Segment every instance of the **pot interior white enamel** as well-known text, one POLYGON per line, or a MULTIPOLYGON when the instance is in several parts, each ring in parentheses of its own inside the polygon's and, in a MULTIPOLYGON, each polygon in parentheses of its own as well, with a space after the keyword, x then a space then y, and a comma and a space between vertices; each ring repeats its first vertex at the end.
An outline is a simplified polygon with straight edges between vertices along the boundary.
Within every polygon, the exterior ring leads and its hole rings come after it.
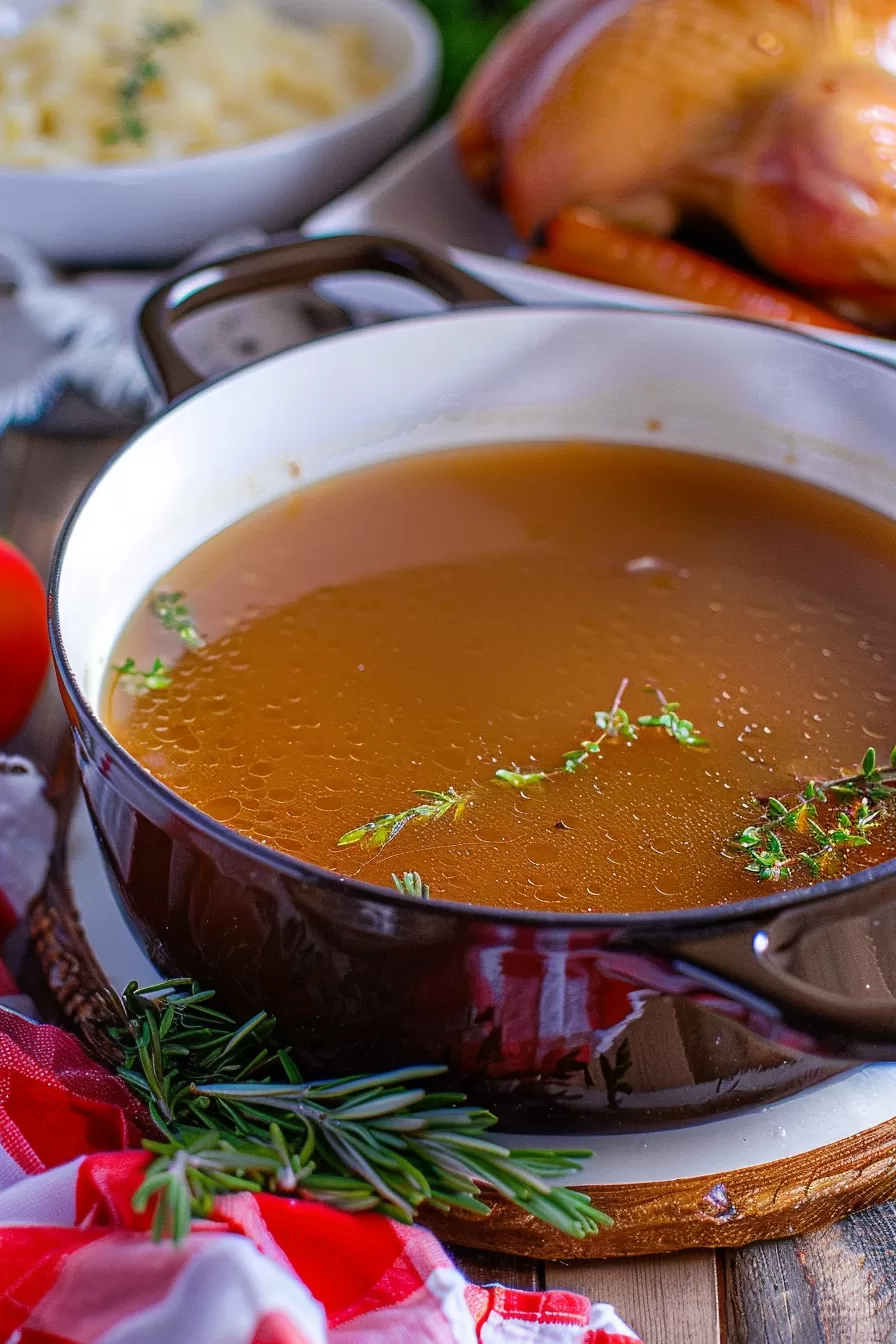
POLYGON ((783 330, 723 318, 638 312, 500 308, 403 322, 343 335, 270 358, 191 395, 145 430, 114 460, 84 501, 63 543, 58 582, 58 617, 63 650, 86 704, 97 714, 105 668, 123 625, 157 579, 210 537, 273 499, 325 477, 388 459, 473 444, 578 438, 677 447, 756 464, 818 483, 896 517, 896 369, 783 330))

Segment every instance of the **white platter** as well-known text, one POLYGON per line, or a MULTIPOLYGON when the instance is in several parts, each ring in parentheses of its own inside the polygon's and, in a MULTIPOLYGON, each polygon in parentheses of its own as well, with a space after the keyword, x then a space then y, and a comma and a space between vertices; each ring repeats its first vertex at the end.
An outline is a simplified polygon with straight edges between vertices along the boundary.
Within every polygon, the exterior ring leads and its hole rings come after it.
MULTIPOLYGON (((411 144, 358 186, 312 215, 302 227, 309 236, 359 232, 375 232, 397 236, 443 250, 458 264, 518 302, 532 304, 559 304, 688 311, 700 310, 697 306, 633 290, 576 278, 526 266, 519 260, 521 247, 501 214, 479 199, 463 177, 455 156, 450 124, 444 121, 411 144)), ((818 328, 802 328, 819 339, 896 363, 896 341, 818 328)))

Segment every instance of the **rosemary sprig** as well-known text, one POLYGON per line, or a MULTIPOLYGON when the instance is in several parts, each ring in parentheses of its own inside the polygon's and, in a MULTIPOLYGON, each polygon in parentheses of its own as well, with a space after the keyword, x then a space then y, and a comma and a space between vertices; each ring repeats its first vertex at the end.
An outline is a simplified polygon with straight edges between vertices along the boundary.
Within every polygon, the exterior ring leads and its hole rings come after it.
POLYGON ((112 145, 129 140, 139 144, 147 138, 148 129, 139 111, 139 104, 148 84, 161 76, 161 69, 153 49, 172 43, 194 31, 195 25, 190 19, 168 21, 148 19, 134 50, 129 71, 116 87, 120 113, 118 124, 101 130, 100 137, 103 143, 112 145))
POLYGON ((274 1020, 262 1012, 243 1025, 211 1006, 214 994, 183 978, 142 989, 134 983, 112 1001, 117 1023, 106 1030, 124 1058, 119 1075, 146 1104, 162 1137, 143 1144, 155 1156, 133 1201, 139 1211, 154 1203, 153 1236, 184 1238, 194 1217, 208 1217, 216 1195, 236 1191, 270 1192, 316 1199, 348 1211, 377 1210, 403 1222, 412 1222, 423 1204, 488 1213, 479 1191, 483 1185, 572 1237, 583 1238, 612 1223, 581 1193, 551 1184, 578 1171, 587 1151, 511 1150, 482 1136, 497 1121, 488 1111, 463 1105, 463 1094, 429 1091, 420 1085, 446 1072, 441 1066, 402 1068, 384 1074, 305 1083, 288 1052, 278 1048, 273 1038, 274 1020))
POLYGON ((341 848, 363 843, 372 848, 380 848, 392 840, 412 821, 436 821, 450 815, 457 819, 472 802, 470 795, 458 793, 452 786, 445 791, 415 790, 415 795, 425 800, 420 804, 400 812, 382 815, 344 834, 337 843, 341 848))
POLYGON ((168 667, 157 657, 149 670, 139 670, 133 658, 129 657, 120 665, 113 665, 112 669, 116 676, 116 684, 133 696, 138 696, 153 691, 167 689, 171 683, 168 667))
POLYGON ((186 603, 184 592, 154 592, 150 598, 149 605, 151 612, 161 623, 165 629, 178 635, 187 647, 192 650, 198 650, 206 646, 206 641, 200 633, 190 610, 186 603))
POLYGON ((406 895, 426 900, 430 899, 430 889, 418 872, 414 871, 401 874, 392 873, 392 881, 397 890, 406 895))
POLYGON ((871 844, 868 831, 880 825, 896 792, 896 750, 894 746, 886 766, 879 766, 875 749, 868 748, 858 772, 851 776, 820 782, 810 780, 801 792, 793 795, 791 806, 775 796, 763 801, 764 819, 747 827, 731 838, 731 846, 747 858, 746 871, 755 875, 759 881, 782 880, 791 876, 796 868, 803 866, 812 878, 820 877, 832 860, 847 850, 871 844), (829 805, 829 795, 846 805, 837 812, 834 824, 826 827, 819 823, 819 807, 829 805), (814 847, 789 854, 784 842, 787 836, 808 834, 814 842, 814 847))

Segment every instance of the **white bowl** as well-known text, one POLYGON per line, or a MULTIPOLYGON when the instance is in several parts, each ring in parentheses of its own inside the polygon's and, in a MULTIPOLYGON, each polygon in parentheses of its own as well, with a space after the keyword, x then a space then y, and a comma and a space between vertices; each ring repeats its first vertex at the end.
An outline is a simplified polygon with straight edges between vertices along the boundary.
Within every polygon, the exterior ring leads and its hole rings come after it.
POLYGON ((440 40, 433 19, 415 0, 277 0, 272 5, 281 16, 312 25, 334 22, 353 22, 370 33, 375 58, 395 75, 382 96, 338 117, 240 147, 184 159, 141 164, 89 166, 72 170, 0 169, 0 226, 31 242, 51 261, 80 266, 173 262, 213 236, 252 225, 271 231, 289 226, 363 175, 394 149, 419 125, 432 99, 440 67, 440 40))

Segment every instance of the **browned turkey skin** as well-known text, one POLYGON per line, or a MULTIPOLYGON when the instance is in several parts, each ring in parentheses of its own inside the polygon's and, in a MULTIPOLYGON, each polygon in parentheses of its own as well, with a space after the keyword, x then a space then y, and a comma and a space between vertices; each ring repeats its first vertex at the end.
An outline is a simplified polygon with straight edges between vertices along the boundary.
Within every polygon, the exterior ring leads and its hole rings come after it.
POLYGON ((569 206, 594 206, 606 219, 662 236, 672 232, 683 211, 710 214, 724 223, 763 266, 797 285, 828 295, 846 296, 896 314, 896 73, 896 0, 685 0, 538 0, 486 57, 462 96, 455 118, 460 156, 471 181, 501 200, 521 237, 527 238, 569 206))

